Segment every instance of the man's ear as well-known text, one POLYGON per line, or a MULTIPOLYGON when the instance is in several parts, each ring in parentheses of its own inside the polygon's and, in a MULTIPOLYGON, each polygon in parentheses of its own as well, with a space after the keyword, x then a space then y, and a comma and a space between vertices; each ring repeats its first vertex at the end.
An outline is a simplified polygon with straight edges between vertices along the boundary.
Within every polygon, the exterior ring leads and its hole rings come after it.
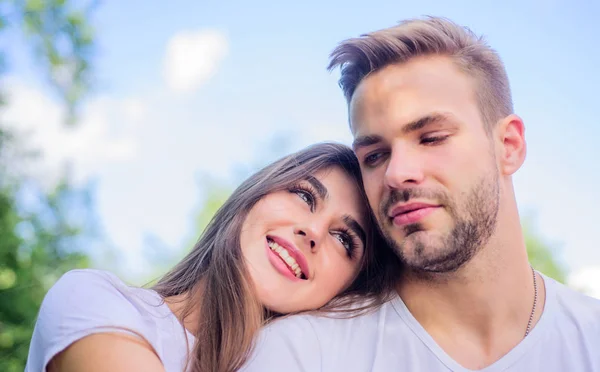
POLYGON ((501 173, 508 176, 514 174, 522 165, 526 157, 527 148, 525 138, 525 129, 523 121, 518 115, 511 114, 498 122, 494 131, 494 135, 498 142, 498 160, 501 173))

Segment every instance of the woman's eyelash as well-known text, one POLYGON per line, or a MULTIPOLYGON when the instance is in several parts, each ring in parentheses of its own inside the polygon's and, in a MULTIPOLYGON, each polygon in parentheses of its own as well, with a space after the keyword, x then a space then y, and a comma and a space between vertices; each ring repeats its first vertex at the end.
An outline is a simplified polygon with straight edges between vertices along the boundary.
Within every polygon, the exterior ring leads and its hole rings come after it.
POLYGON ((356 251, 359 247, 358 238, 348 229, 344 227, 339 229, 338 229, 337 233, 342 236, 346 237, 348 240, 347 245, 343 243, 347 251, 347 253, 350 259, 352 259, 353 258, 356 251))
MULTIPOLYGON (((359 247, 358 238, 351 230, 345 227, 342 227, 333 232, 333 234, 338 240, 337 236, 342 237, 344 241, 339 240, 344 246, 350 259, 353 259, 356 251, 359 247)), ((289 188, 289 192, 296 194, 307 204, 312 211, 316 210, 317 201, 316 192, 313 187, 307 184, 298 184, 289 188)))
POLYGON ((290 192, 298 195, 303 201, 307 203, 312 211, 316 208, 317 202, 316 193, 314 189, 310 186, 302 184, 297 184, 289 189, 290 192))

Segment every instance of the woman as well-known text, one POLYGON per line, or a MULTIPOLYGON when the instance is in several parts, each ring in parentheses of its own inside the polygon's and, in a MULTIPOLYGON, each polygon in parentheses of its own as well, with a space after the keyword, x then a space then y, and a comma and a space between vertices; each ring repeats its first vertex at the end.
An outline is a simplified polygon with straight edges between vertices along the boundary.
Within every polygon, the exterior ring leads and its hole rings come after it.
POLYGON ((241 367, 252 347, 255 335, 262 326, 279 316, 309 310, 345 309, 359 295, 363 305, 347 311, 369 310, 384 300, 386 278, 375 256, 377 234, 362 185, 360 170, 353 152, 345 146, 336 144, 318 144, 273 163, 247 179, 220 208, 192 251, 151 289, 129 287, 110 273, 94 270, 74 270, 64 275, 46 295, 33 336, 26 371, 159 371, 233 371, 241 367), (377 276, 368 275, 377 271, 377 276))

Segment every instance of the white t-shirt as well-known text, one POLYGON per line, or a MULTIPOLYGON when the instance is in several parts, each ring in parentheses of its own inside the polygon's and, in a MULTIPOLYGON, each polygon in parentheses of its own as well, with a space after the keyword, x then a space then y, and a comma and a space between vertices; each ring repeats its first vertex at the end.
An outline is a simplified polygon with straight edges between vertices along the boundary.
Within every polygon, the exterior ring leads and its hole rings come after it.
POLYGON ((179 321, 155 291, 141 288, 129 287, 113 274, 103 271, 87 269, 70 271, 61 277, 46 295, 41 307, 32 338, 25 372, 44 372, 50 360, 74 342, 92 334, 104 332, 125 332, 143 337, 153 348, 165 367, 166 371, 181 372, 185 365, 188 353, 193 347, 194 337, 184 329, 179 321))
MULTIPOLYGON (((433 372, 442 371, 465 372, 469 371, 447 355, 410 313, 401 299, 397 296, 373 313, 350 319, 339 319, 305 315, 286 318, 276 321, 263 330, 253 356, 242 370, 246 372, 268 372, 273 371, 304 372, 360 372, 421 371, 433 372)), ((501 359, 480 371, 491 372, 509 371, 580 372, 600 372, 600 301, 580 294, 543 275, 546 287, 546 300, 542 316, 531 333, 501 359)))

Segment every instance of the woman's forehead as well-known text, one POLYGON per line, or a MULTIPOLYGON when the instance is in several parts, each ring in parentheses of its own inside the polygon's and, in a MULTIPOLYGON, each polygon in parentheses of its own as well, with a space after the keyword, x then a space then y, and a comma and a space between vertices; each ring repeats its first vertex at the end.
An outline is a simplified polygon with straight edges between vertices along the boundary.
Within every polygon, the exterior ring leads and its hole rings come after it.
POLYGON ((340 167, 332 167, 317 171, 312 175, 313 179, 318 182, 326 189, 327 197, 325 201, 332 207, 337 207, 340 213, 349 214, 355 219, 364 227, 365 221, 365 215, 368 209, 362 198, 357 180, 352 177, 340 167))

